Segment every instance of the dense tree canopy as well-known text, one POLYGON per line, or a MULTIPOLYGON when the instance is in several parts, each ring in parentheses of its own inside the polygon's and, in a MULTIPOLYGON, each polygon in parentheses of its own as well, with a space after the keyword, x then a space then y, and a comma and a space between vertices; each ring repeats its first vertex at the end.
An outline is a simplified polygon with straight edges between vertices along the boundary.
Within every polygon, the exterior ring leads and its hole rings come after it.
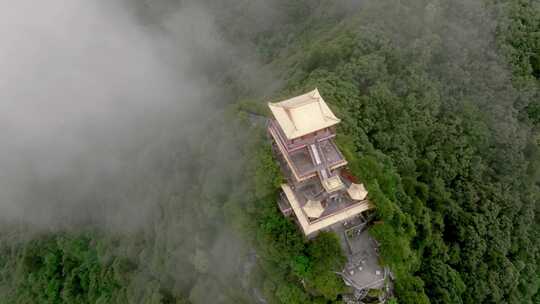
POLYGON ((334 29, 307 35, 308 42, 291 54, 287 63, 295 70, 288 79, 290 94, 317 87, 343 122, 340 130, 343 135, 340 141, 353 171, 366 183, 383 224, 373 226, 371 232, 381 242, 384 261, 397 275, 396 289, 400 303, 529 303, 538 300, 539 230, 538 211, 538 129, 537 125, 538 83, 534 65, 538 51, 538 5, 526 1, 486 4, 457 1, 426 5, 421 1, 406 3, 395 1, 369 1, 353 22, 339 24, 334 29), (493 18, 500 18, 500 23, 490 24, 493 18), (519 114, 525 108, 528 115, 519 114), (500 51, 486 52, 486 48, 500 51))
MULTIPOLYGON (((106 244, 96 244, 89 236, 83 235, 76 237, 57 235, 59 236, 38 238, 20 247, 11 248, 3 247, 3 256, 7 261, 0 272, 0 285, 3 290, 3 303, 49 303, 53 304, 68 303, 127 303, 134 300, 129 294, 128 287, 136 271, 137 265, 125 257, 118 257, 107 255, 103 250, 110 252, 110 248, 99 248, 106 244)), ((144 298, 140 300, 145 303, 160 303, 164 304, 173 303, 188 303, 180 297, 175 298, 162 289, 158 282, 148 281, 144 298)))
MULTIPOLYGON (((297 27, 303 29, 294 39, 265 47, 282 49, 281 53, 273 51, 275 64, 288 71, 283 96, 290 96, 316 87, 342 120, 339 142, 354 172, 365 182, 376 205, 380 224, 373 226, 371 232, 381 243, 384 261, 397 275, 396 290, 399 303, 536 303, 539 299, 539 167, 538 140, 539 86, 537 70, 539 5, 531 1, 472 2, 468 1, 424 2, 366 1, 361 11, 353 17, 329 27, 336 15, 327 11, 297 27)), ((314 13, 321 13, 321 8, 309 7, 314 13)))

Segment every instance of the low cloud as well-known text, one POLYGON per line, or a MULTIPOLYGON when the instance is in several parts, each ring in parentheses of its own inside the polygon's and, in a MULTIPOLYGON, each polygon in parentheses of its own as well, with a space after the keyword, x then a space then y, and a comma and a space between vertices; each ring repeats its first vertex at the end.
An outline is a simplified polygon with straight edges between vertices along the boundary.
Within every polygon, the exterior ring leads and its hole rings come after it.
POLYGON ((44 227, 86 223, 115 224, 123 227, 136 226, 147 217, 155 202, 166 161, 179 147, 173 145, 184 139, 186 143, 203 134, 208 115, 218 105, 228 101, 215 86, 211 85, 201 64, 222 60, 225 43, 219 36, 210 16, 203 10, 194 6, 179 10, 154 23, 145 23, 133 14, 133 6, 105 1, 57 0, 38 2, 28 0, 14 1, 0 0, 0 203, 0 221, 14 221, 44 227))

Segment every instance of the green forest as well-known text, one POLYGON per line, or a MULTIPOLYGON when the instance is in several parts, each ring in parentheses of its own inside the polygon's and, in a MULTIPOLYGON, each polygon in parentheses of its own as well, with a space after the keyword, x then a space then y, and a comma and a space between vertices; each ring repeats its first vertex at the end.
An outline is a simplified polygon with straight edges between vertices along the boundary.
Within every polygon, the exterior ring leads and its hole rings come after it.
POLYGON ((223 87, 228 101, 197 127, 206 130, 205 136, 180 144, 172 136, 158 164, 152 164, 152 182, 142 178, 139 191, 153 192, 157 211, 150 224, 133 232, 113 232, 94 227, 34 232, 26 225, 0 224, 0 298, 2 303, 211 303, 251 303, 344 303, 340 295, 348 289, 336 274, 346 262, 335 234, 322 233, 312 240, 306 240, 292 220, 283 217, 275 204, 283 178, 272 154, 261 117, 267 115, 266 102, 279 100, 317 88, 341 122, 337 130, 337 143, 347 159, 351 172, 364 183, 376 208, 376 219, 368 231, 380 244, 381 262, 395 274, 395 296, 390 303, 414 304, 419 303, 521 303, 540 304, 540 2, 532 0, 434 1, 421 0, 309 1, 274 0, 280 14, 278 21, 256 26, 258 22, 246 0, 227 4, 203 1, 214 16, 222 37, 233 45, 242 45, 251 59, 259 63, 256 70, 247 72, 235 65, 216 72, 208 69, 209 79, 223 87), (264 74, 261 83, 245 80, 246 73, 264 74))

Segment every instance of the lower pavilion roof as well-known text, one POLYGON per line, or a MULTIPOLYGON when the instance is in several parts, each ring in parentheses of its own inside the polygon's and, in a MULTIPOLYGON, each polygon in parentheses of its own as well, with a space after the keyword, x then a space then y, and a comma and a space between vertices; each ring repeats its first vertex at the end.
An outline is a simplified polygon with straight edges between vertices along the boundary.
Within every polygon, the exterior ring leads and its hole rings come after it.
POLYGON ((365 211, 373 208, 373 205, 367 200, 355 202, 344 206, 340 209, 332 210, 329 212, 324 212, 320 218, 311 221, 309 217, 302 208, 306 203, 304 198, 298 197, 294 190, 287 184, 282 184, 281 187, 288 200, 305 235, 309 235, 320 230, 353 217, 365 211))

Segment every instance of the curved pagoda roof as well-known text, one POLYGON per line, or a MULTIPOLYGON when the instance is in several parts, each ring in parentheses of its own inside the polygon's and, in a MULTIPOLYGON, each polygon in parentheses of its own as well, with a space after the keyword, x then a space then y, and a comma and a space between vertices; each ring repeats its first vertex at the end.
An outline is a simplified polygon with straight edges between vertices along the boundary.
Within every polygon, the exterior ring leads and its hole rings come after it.
POLYGON ((315 90, 293 98, 279 102, 273 103, 269 103, 269 107, 273 115, 288 139, 294 139, 334 125, 341 121, 333 113, 320 95, 318 89, 315 90))

